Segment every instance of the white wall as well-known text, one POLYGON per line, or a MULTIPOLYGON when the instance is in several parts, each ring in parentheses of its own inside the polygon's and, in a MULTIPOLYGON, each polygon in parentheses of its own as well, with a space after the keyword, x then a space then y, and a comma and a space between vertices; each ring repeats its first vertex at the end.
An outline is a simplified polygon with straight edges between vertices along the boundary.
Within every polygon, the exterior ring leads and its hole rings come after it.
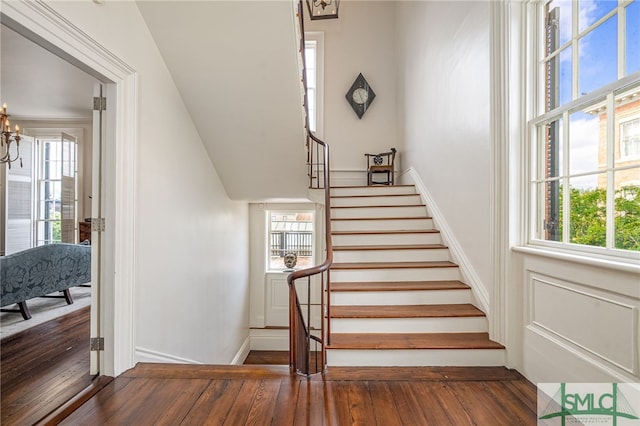
MULTIPOLYGON (((362 2, 358 1, 341 1, 339 19, 310 21, 305 8, 305 31, 324 31, 324 138, 332 148, 331 167, 332 171, 366 170, 366 160, 363 154, 388 151, 390 147, 397 147, 400 157, 405 156, 401 140, 397 138, 396 113, 396 63, 394 23, 395 3, 391 1, 362 2), (360 120, 344 97, 347 92, 360 72, 361 72, 376 94, 375 100, 360 120)), ((362 173, 362 184, 367 181, 362 173)))
POLYGON ((222 363, 230 362, 248 337, 248 208, 246 204, 229 200, 179 94, 134 2, 64 2, 50 1, 48 5, 135 70, 137 74, 138 101, 137 120, 137 183, 135 251, 135 346, 142 359, 150 359, 222 363))
POLYGON ((489 174, 490 146, 489 105, 489 2, 398 2, 396 11, 398 82, 398 132, 404 139, 403 168, 415 168, 460 245, 487 293, 491 293, 490 212, 489 174))

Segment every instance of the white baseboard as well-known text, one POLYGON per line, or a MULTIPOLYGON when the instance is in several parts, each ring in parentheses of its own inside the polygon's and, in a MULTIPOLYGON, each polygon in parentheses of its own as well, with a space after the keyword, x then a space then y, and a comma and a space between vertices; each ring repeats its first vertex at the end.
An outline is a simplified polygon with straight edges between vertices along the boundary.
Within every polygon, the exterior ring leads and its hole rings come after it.
POLYGON ((330 176, 331 182, 330 182, 332 187, 359 186, 367 186, 367 175, 366 170, 331 170, 330 176))
POLYGON ((235 356, 231 362, 231 365, 242 365, 249 354, 250 350, 251 350, 250 343, 250 336, 247 336, 247 337, 243 343, 235 356))
POLYGON ((439 229, 444 243, 448 246, 453 260, 459 266, 463 281, 470 286, 481 310, 489 316, 490 300, 489 295, 481 280, 465 254, 461 246, 457 240, 453 231, 448 224, 444 216, 438 207, 426 186, 415 169, 411 167, 398 176, 398 182, 405 184, 414 184, 416 188, 432 217, 437 229, 439 229))
POLYGON ((250 329, 250 350, 262 350, 285 351, 289 350, 289 329, 250 329))
POLYGON ((185 358, 177 357, 173 355, 163 353, 147 349, 136 347, 135 353, 136 357, 136 362, 159 363, 166 363, 189 364, 203 364, 197 361, 185 358))

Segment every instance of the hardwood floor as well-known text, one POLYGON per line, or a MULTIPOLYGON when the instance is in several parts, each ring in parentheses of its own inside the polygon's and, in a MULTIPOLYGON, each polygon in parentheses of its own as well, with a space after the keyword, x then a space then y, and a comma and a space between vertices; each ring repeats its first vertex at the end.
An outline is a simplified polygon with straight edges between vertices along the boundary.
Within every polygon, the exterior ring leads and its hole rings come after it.
POLYGON ((536 424, 536 388, 515 371, 493 367, 435 367, 330 368, 325 377, 306 378, 289 374, 288 366, 259 365, 226 366, 139 364, 135 368, 116 378, 63 421, 63 425, 94 424, 124 424, 147 425, 175 424, 192 425, 216 424, 235 425, 407 425, 497 425, 536 424))
POLYGON ((33 424, 61 405, 90 384, 93 378, 89 375, 89 347, 90 327, 89 318, 90 306, 67 315, 47 322, 5 338, 0 341, 0 358, 1 370, 0 377, 1 409, 0 423, 4 425, 14 425, 33 424))

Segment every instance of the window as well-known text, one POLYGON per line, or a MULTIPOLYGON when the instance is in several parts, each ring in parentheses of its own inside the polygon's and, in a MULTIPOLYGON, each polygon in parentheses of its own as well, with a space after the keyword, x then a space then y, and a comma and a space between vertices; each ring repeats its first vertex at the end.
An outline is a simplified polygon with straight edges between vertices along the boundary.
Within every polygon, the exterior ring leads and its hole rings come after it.
POLYGON ((305 35, 305 53, 306 69, 307 91, 309 115, 309 124, 310 130, 322 138, 322 131, 323 115, 322 110, 323 62, 323 33, 315 32, 307 32, 305 35))
POLYGON ((621 158, 634 157, 640 157, 640 118, 639 118, 626 122, 620 124, 620 148, 621 158))
POLYGON ((552 0, 541 4, 542 31, 540 36, 538 86, 540 95, 537 116, 530 122, 533 136, 531 185, 532 221, 532 240, 536 243, 549 244, 589 251, 597 246, 613 254, 624 255, 624 251, 640 251, 640 167, 638 126, 640 111, 640 0, 621 1, 552 0))
POLYGON ((38 198, 36 218, 36 245, 40 245, 59 242, 75 242, 76 229, 77 193, 77 158, 76 141, 74 137, 64 134, 59 138, 44 138, 38 141, 39 150, 37 176, 37 190, 38 198))
POLYGON ((280 271, 292 269, 304 269, 313 266, 314 228, 313 230, 314 216, 314 211, 290 212, 272 212, 267 212, 269 217, 268 248, 268 270, 273 271, 280 271), (294 254, 296 258, 296 265, 292 268, 288 268, 285 264, 285 255, 294 254))

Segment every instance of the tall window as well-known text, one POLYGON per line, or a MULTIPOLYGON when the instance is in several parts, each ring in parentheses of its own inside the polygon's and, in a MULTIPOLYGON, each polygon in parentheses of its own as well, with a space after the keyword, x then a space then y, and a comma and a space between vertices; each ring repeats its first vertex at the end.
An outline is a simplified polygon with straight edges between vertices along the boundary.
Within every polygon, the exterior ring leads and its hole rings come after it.
POLYGON ((268 270, 273 271, 279 271, 293 269, 304 269, 313 266, 313 262, 314 230, 313 226, 314 220, 314 211, 292 212, 268 212, 269 221, 268 266, 268 270), (287 265, 287 261, 291 259, 292 254, 296 260, 294 266, 287 265))
POLYGON ((77 191, 77 154, 75 138, 64 134, 58 138, 45 138, 39 140, 38 185, 38 200, 36 222, 36 244, 40 245, 59 242, 75 242, 76 229, 77 191))
POLYGON ((531 189, 533 210, 532 237, 534 242, 556 244, 589 251, 596 247, 621 255, 628 251, 640 251, 640 158, 637 154, 637 120, 640 116, 640 0, 598 1, 588 0, 552 0, 541 4, 541 27, 538 83, 540 98, 537 117, 532 120, 533 140, 533 159, 531 189))
POLYGON ((322 137, 322 129, 323 115, 322 110, 323 98, 322 94, 323 76, 323 34, 318 32, 307 32, 305 35, 305 50, 306 72, 308 104, 309 114, 309 124, 310 130, 322 137))

